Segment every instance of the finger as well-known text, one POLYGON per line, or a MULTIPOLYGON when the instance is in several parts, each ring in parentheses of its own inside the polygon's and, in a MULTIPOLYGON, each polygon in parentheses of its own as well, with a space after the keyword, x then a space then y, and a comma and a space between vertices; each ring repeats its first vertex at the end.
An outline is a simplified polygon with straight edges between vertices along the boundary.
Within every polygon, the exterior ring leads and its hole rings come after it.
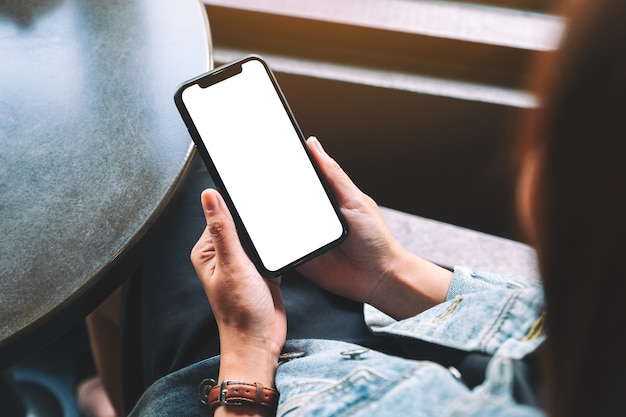
POLYGON ((227 264, 246 256, 239 240, 233 219, 220 194, 215 189, 207 189, 202 193, 201 200, 205 215, 207 226, 207 230, 214 245, 217 258, 220 263, 227 264))
POLYGON ((307 144, 322 173, 338 201, 340 205, 345 206, 355 199, 359 199, 362 195, 362 193, 336 161, 326 153, 318 139, 314 137, 311 137, 307 140, 307 144))

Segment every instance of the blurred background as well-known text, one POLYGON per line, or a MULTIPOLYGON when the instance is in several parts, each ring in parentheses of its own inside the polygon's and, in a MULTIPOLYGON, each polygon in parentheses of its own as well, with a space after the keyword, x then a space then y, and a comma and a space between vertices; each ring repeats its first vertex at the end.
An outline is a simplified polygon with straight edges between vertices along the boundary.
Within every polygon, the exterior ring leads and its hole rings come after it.
POLYGON ((213 38, 215 64, 219 65, 248 53, 262 54, 273 68, 305 135, 315 135, 361 187, 382 205, 481 231, 515 239, 522 239, 515 223, 514 192, 516 122, 520 112, 536 105, 535 98, 527 93, 527 77, 532 57, 556 49, 563 30, 564 21, 555 15, 559 0, 476 0, 455 2, 411 0, 325 0, 303 1, 253 0, 205 0, 213 38))

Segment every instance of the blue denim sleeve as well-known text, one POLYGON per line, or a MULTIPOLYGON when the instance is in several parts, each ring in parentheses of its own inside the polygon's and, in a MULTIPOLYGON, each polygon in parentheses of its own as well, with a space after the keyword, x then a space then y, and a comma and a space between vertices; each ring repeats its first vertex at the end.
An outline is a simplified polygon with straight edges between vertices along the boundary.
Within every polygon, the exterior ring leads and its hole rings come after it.
POLYGON ((519 359, 534 351, 545 339, 544 325, 544 303, 542 287, 538 281, 512 276, 482 274, 475 272, 468 268, 457 267, 447 296, 447 300, 413 317, 397 321, 367 304, 364 309, 365 320, 371 331, 375 334, 400 337, 399 342, 408 339, 416 339, 465 351, 473 351, 515 359, 519 359))
POLYGON ((541 284, 536 280, 514 275, 500 275, 479 272, 467 267, 455 266, 453 277, 447 295, 446 300, 452 300, 464 295, 482 291, 498 289, 517 289, 521 288, 534 287, 538 288, 541 284))

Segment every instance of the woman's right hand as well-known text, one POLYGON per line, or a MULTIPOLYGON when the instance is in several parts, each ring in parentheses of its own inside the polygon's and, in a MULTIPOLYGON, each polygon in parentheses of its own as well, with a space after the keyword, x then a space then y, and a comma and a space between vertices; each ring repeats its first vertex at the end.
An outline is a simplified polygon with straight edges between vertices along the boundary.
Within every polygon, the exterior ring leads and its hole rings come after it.
POLYGON ((331 292, 354 300, 367 303, 398 319, 410 317, 445 299, 451 278, 451 272, 415 256, 403 248, 390 232, 376 203, 356 186, 342 169, 324 150, 316 138, 309 138, 307 143, 320 169, 335 197, 348 226, 349 231, 346 240, 340 245, 298 267, 298 271, 312 281, 331 292))
MULTIPOLYGON (((221 357, 220 361, 219 382, 226 380, 240 380, 250 382, 258 382, 267 387, 273 387, 278 358, 285 341, 287 325, 285 312, 280 291, 280 278, 268 279, 261 276, 244 250, 239 239, 233 219, 221 195, 214 189, 204 190, 201 198, 206 220, 205 230, 192 250, 191 257, 192 263, 209 300, 219 331, 221 357)), ((220 407, 219 413, 225 413, 224 409, 231 410, 227 407, 220 407)))

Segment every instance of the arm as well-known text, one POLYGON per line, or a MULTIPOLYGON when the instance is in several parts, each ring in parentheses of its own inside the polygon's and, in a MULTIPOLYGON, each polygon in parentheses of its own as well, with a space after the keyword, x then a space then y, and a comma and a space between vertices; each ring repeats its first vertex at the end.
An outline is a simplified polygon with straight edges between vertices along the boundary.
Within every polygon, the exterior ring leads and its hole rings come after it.
MULTIPOLYGON (((208 297, 219 328, 221 357, 218 383, 225 380, 239 380, 252 383, 258 382, 267 387, 274 387, 274 377, 280 353, 286 337, 286 319, 279 287, 280 279, 267 280, 260 275, 245 253, 239 241, 233 220, 223 200, 216 190, 206 190, 202 195, 202 203, 207 222, 207 227, 192 251, 191 257, 194 267, 208 297)), ((220 406, 215 410, 215 416, 257 416, 266 415, 270 410, 245 406, 238 407, 220 406)))
POLYGON ((317 284, 332 292, 354 300, 365 302, 398 319, 409 317, 445 300, 452 276, 451 272, 419 257, 404 249, 391 234, 376 203, 357 188, 336 162, 325 153, 317 139, 312 138, 307 142, 313 155, 335 196, 349 226, 349 235, 342 245, 310 261, 298 268, 299 272, 317 284))

